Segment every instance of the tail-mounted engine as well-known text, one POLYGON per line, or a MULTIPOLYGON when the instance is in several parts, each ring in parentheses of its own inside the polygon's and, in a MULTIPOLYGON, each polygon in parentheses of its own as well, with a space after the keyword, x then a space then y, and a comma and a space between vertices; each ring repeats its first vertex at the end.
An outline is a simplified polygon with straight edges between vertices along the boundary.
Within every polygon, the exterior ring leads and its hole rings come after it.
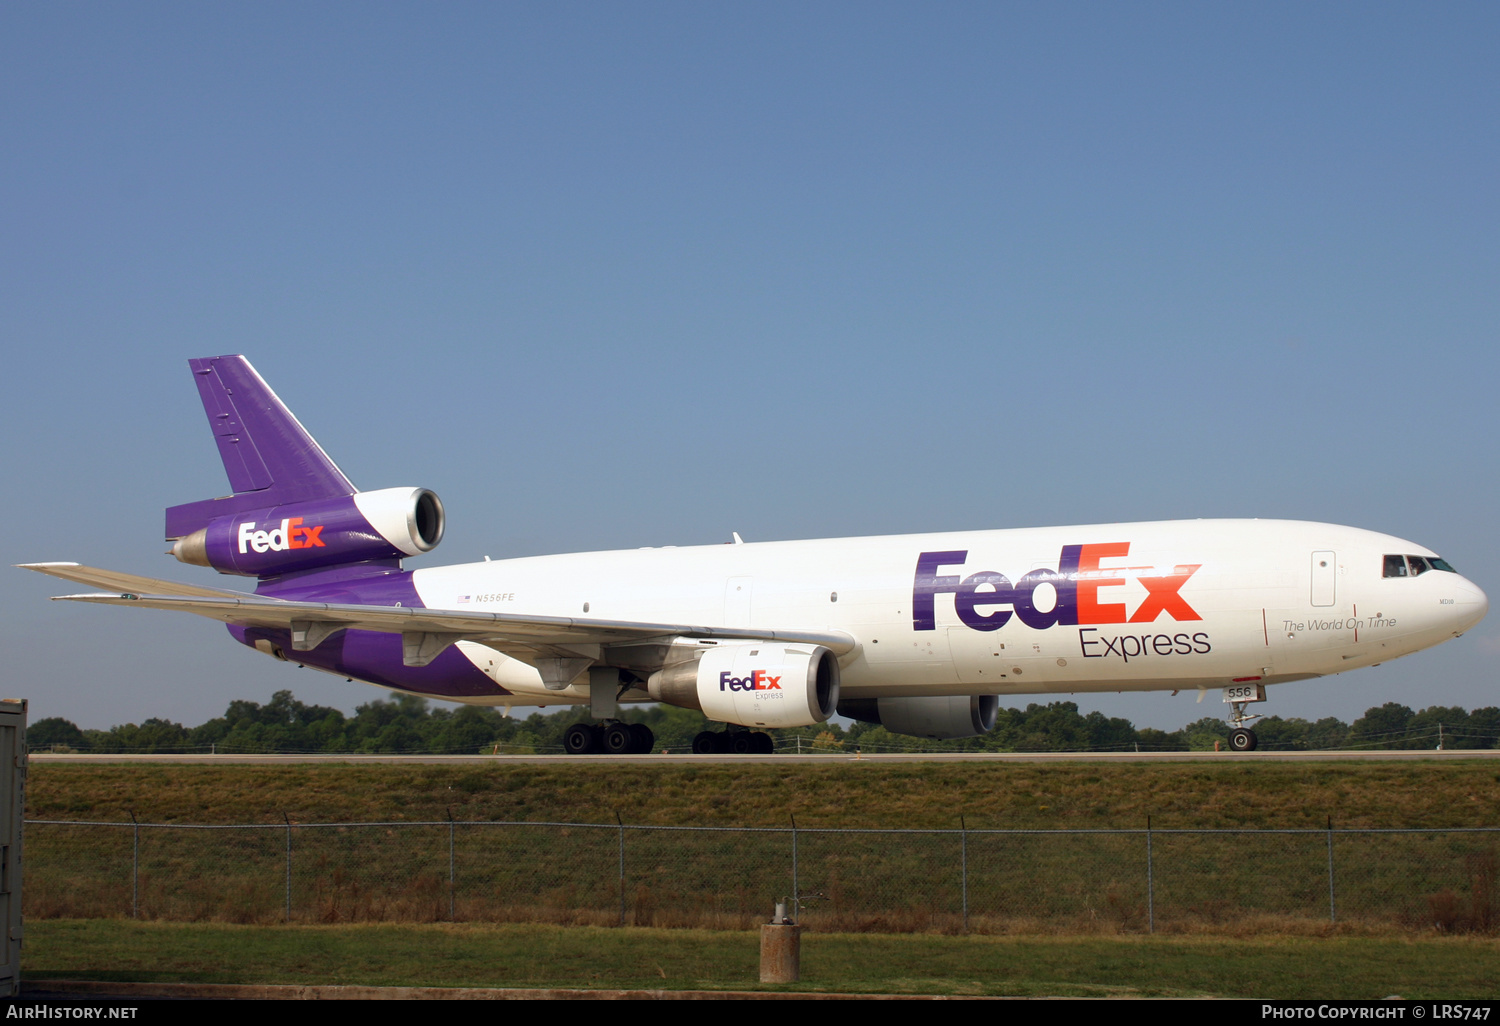
POLYGON ((432 550, 442 539, 445 521, 442 503, 433 491, 419 488, 392 488, 241 512, 218 518, 173 543, 172 554, 182 562, 212 567, 222 573, 252 576, 267 576, 339 564, 414 556, 432 550))
POLYGON ((707 647, 695 658, 668 666, 650 676, 646 688, 653 699, 670 704, 700 710, 712 721, 767 728, 806 726, 826 721, 838 705, 840 669, 833 651, 821 646, 747 642, 738 642, 707 647))

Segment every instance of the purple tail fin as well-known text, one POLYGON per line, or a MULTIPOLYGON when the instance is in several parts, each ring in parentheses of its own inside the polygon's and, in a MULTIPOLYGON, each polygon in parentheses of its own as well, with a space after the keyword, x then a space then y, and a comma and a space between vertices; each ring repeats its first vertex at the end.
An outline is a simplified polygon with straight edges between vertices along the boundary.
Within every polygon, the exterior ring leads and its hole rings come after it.
POLYGON ((218 517, 254 509, 263 509, 291 502, 342 497, 356 493, 355 488, 242 355, 189 360, 234 495, 169 507, 166 512, 166 540, 183 538, 218 517))

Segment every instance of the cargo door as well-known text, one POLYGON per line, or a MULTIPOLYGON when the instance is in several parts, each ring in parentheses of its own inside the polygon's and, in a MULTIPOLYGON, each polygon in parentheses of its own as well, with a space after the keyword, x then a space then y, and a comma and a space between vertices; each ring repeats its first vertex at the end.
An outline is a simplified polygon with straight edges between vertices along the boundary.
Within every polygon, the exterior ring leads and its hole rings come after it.
POLYGON ((1332 551, 1314 551, 1311 556, 1311 604, 1315 607, 1329 607, 1334 605, 1336 600, 1336 584, 1337 568, 1336 553, 1332 551))
POLYGON ((724 603, 724 627, 751 627, 753 576, 742 576, 729 578, 726 583, 724 603))

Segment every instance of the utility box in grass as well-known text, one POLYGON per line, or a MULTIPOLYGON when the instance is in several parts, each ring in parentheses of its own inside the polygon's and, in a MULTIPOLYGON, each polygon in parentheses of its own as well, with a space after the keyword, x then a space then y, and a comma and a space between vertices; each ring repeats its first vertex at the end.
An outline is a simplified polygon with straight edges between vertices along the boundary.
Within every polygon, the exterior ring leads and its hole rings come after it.
POLYGON ((27 767, 25 736, 27 717, 27 701, 20 699, 0 699, 0 921, 6 929, 3 962, 0 966, 0 995, 16 996, 19 990, 22 935, 22 845, 27 767))

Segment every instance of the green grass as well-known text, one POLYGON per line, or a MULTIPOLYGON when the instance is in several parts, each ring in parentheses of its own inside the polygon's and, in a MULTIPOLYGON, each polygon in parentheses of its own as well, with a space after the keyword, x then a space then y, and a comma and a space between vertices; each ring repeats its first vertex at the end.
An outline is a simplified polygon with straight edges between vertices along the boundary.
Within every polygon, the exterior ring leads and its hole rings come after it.
MULTIPOLYGON (((1489 763, 1337 764, 963 764, 793 763, 771 760, 747 764, 535 764, 503 761, 478 765, 36 765, 28 788, 29 817, 191 824, 263 824, 256 829, 182 830, 128 829, 32 824, 26 837, 25 910, 31 920, 139 916, 153 920, 278 924, 286 917, 286 824, 388 822, 393 826, 300 827, 292 831, 291 920, 295 923, 463 922, 608 926, 620 922, 620 835, 614 823, 776 827, 766 832, 626 830, 625 924, 643 927, 746 929, 791 891, 789 815, 798 818, 799 892, 821 894, 803 920, 820 931, 957 933, 966 925, 975 934, 1146 934, 1151 910, 1158 932, 1316 935, 1329 925, 1327 816, 1342 828, 1494 826, 1500 773, 1489 763), (1154 890, 1148 895, 1144 823, 1149 814, 1158 828, 1303 828, 1305 834, 1156 834, 1152 843, 1154 890), (946 834, 820 833, 832 827, 939 828, 946 834), (982 834, 984 828, 1049 830, 1124 828, 1132 833, 982 834), (496 825, 517 820, 608 824, 602 828, 496 825), (961 814, 971 831, 964 842, 954 829, 961 814), (449 890, 449 836, 456 884, 449 890)), ((1430 931, 1493 933, 1500 924, 1500 837, 1493 833, 1338 834, 1333 849, 1339 924, 1368 934, 1420 936, 1430 931)))
POLYGON ((512 820, 584 822, 671 825, 784 826, 792 814, 804 827, 956 827, 961 815, 974 828, 1141 828, 1149 815, 1157 828, 1243 827, 1260 828, 1322 827, 1330 816, 1339 828, 1500 826, 1500 767, 1489 761, 1390 763, 1149 763, 1040 765, 1032 763, 888 764, 840 759, 812 765, 772 760, 747 764, 536 764, 499 760, 487 765, 93 765, 32 763, 26 809, 29 818, 129 820, 132 811, 141 822, 218 823, 342 822, 398 820, 512 820))
POLYGON ((1211 996, 1241 998, 1493 998, 1500 985, 1500 941, 1468 938, 1266 937, 1247 939, 1184 937, 1086 938, 892 936, 808 933, 803 939, 801 984, 766 988, 758 983, 758 932, 734 931, 568 928, 529 925, 270 927, 125 922, 116 920, 29 922, 23 956, 23 978, 112 981, 472 987, 644 988, 1082 996, 1211 996))

